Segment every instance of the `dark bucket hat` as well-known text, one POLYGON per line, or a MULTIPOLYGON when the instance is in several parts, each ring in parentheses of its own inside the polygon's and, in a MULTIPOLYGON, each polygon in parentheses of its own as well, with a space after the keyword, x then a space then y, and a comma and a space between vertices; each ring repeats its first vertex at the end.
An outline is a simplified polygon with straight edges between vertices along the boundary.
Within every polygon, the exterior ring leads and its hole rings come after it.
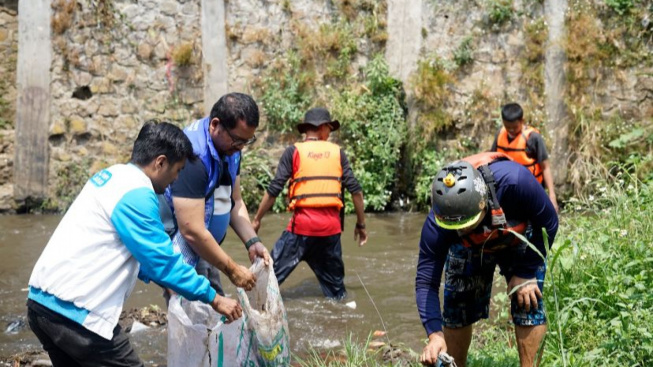
POLYGON ((330 123, 332 127, 332 131, 338 130, 340 126, 340 122, 336 120, 332 120, 329 111, 324 108, 318 107, 308 110, 305 115, 303 122, 298 125, 297 128, 300 133, 305 133, 306 129, 309 125, 316 126, 316 127, 326 123, 330 123))

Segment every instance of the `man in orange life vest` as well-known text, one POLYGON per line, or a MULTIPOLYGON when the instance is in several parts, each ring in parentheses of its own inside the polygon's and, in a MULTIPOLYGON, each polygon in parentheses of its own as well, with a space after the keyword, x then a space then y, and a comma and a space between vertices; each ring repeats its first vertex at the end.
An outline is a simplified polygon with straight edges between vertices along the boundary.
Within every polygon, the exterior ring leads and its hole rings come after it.
POLYGON ((354 176, 345 153, 338 145, 326 141, 331 133, 339 128, 339 122, 331 119, 329 112, 323 108, 313 108, 306 113, 303 123, 298 125, 299 132, 306 134, 305 140, 288 147, 280 159, 275 177, 271 182, 260 204, 252 224, 258 233, 263 216, 271 208, 286 183, 290 178, 289 197, 289 209, 293 211, 293 215, 287 227, 275 245, 271 254, 273 259, 275 273, 280 284, 288 277, 300 261, 306 261, 317 277, 324 295, 330 298, 341 299, 346 296, 344 281, 344 264, 342 260, 341 239, 342 223, 340 214, 343 204, 344 186, 351 194, 357 218, 354 234, 354 238, 362 247, 368 238, 365 226, 364 203, 362 188, 354 176))
POLYGON ((548 195, 556 211, 559 210, 554 187, 553 177, 544 140, 538 130, 524 124, 523 113, 522 107, 516 103, 510 103, 503 106, 502 111, 502 116, 503 126, 497 134, 490 150, 494 152, 501 152, 506 154, 514 160, 529 169, 540 183, 548 190, 548 195))
POLYGON ((533 366, 536 353, 546 331, 546 319, 542 297, 546 267, 545 256, 558 230, 558 216, 544 189, 524 166, 512 161, 502 153, 484 152, 449 164, 438 172, 432 186, 432 209, 425 222, 421 234, 416 279, 416 296, 417 308, 429 340, 421 356, 421 363, 434 364, 441 353, 446 352, 452 356, 459 367, 465 367, 474 322, 489 316, 489 307, 495 267, 498 265, 507 283, 507 289, 511 292, 511 314, 514 325, 521 367, 533 366), (444 305, 441 313, 439 290, 444 269, 444 305), (511 230, 527 238, 538 252, 514 235, 511 230), (548 243, 544 240, 543 230, 547 233, 548 243))

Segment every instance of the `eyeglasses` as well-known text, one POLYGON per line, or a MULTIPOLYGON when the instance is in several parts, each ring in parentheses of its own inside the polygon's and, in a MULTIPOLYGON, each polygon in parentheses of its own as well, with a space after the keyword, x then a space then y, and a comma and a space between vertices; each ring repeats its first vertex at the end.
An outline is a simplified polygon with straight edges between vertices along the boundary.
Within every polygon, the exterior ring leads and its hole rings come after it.
POLYGON ((250 139, 246 140, 235 136, 230 132, 230 130, 223 125, 221 125, 224 130, 226 131, 230 138, 231 138, 232 142, 231 146, 234 147, 241 147, 253 144, 257 141, 257 137, 255 136, 254 136, 250 139))

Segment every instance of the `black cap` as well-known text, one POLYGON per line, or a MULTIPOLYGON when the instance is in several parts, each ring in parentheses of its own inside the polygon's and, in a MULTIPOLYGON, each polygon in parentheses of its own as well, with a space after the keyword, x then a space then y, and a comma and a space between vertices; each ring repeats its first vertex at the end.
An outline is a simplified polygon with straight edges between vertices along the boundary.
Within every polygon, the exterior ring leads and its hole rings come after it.
POLYGON ((308 110, 305 115, 303 122, 298 125, 297 128, 300 133, 305 133, 306 129, 308 125, 317 126, 327 123, 331 124, 332 128, 332 131, 338 130, 340 126, 340 122, 336 120, 332 120, 329 111, 324 108, 318 107, 308 110))

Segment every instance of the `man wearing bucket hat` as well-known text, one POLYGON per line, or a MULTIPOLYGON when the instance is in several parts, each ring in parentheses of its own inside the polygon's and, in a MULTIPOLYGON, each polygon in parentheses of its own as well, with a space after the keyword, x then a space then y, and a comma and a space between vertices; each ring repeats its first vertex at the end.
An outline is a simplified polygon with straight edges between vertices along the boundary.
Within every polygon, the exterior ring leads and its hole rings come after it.
POLYGON ((341 240, 342 222, 341 211, 344 205, 344 187, 351 193, 357 217, 357 221, 354 231, 354 239, 362 246, 367 242, 362 188, 354 176, 344 151, 337 145, 327 141, 331 132, 339 129, 340 123, 336 120, 332 120, 328 110, 321 108, 314 108, 306 112, 303 122, 297 126, 299 132, 305 134, 305 139, 287 148, 280 159, 275 177, 270 184, 262 200, 252 223, 257 232, 260 227, 262 218, 272 206, 290 178, 289 197, 289 210, 294 212, 286 229, 276 243, 272 252, 275 273, 280 284, 288 277, 300 261, 306 261, 317 276, 324 295, 329 298, 342 299, 347 295, 344 283, 344 264, 342 260, 341 240))
POLYGON ((472 335, 472 324, 483 318, 488 318, 494 270, 497 264, 507 283, 521 366, 532 366, 539 346, 546 332, 546 319, 542 299, 543 283, 546 270, 545 259, 548 247, 542 233, 544 228, 551 245, 557 232, 558 222, 556 211, 543 188, 529 171, 503 154, 485 152, 448 164, 437 173, 432 188, 432 210, 426 220, 422 230, 416 280, 416 295, 417 307, 429 340, 421 356, 422 364, 434 364, 440 354, 446 352, 454 358, 458 366, 465 366, 472 335), (445 274, 443 313, 440 308, 439 290, 443 269, 445 274))

